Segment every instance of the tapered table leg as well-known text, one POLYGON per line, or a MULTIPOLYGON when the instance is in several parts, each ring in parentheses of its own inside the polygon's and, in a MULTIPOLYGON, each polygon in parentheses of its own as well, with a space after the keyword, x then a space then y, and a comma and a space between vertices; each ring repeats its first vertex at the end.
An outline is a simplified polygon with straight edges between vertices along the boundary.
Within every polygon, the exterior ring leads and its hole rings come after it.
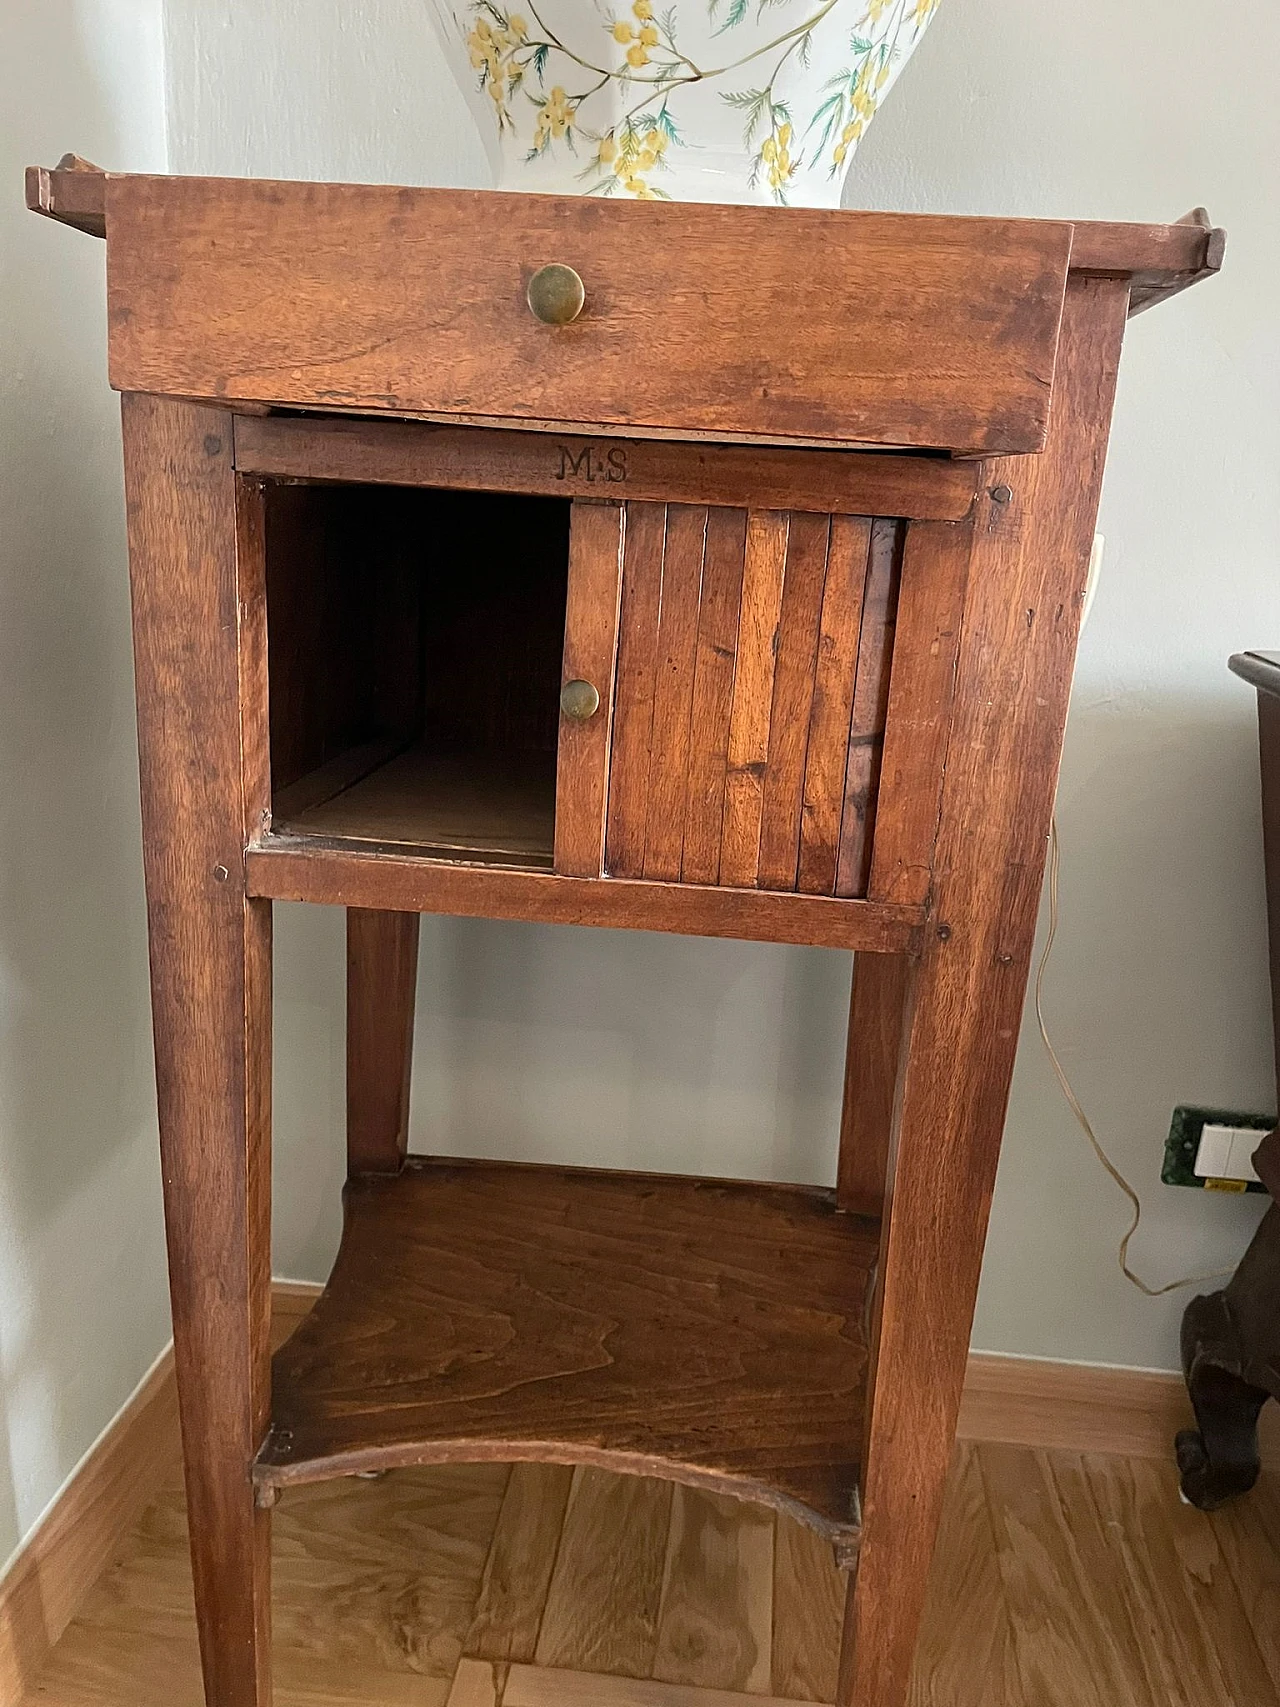
POLYGON ((265 773, 255 734, 266 707, 261 695, 260 604, 237 575, 256 545, 251 514, 237 514, 230 417, 219 411, 145 397, 123 399, 144 835, 159 1115, 175 1344, 197 1614, 208 1707, 269 1707, 269 1518, 255 1506, 249 1471, 270 1417, 270 904, 245 896, 243 851, 265 773))
POLYGON ((849 1593, 838 1695, 839 1707, 904 1707, 952 1450, 988 1217, 1029 967, 1082 599, 1087 575, 1128 292, 1124 281, 1072 277, 1066 295, 1050 434, 1043 453, 998 462, 968 529, 971 558, 935 858, 931 915, 910 995, 887 1173, 888 1186, 875 1302, 860 1555, 849 1593))
POLYGON ((347 909, 347 1135, 349 1175, 399 1172, 407 1147, 420 915, 359 908, 347 909))
POLYGON ((904 1018, 912 966, 907 956, 857 954, 853 971, 836 1196, 842 1210, 879 1218, 884 1208, 894 1098, 904 1018))

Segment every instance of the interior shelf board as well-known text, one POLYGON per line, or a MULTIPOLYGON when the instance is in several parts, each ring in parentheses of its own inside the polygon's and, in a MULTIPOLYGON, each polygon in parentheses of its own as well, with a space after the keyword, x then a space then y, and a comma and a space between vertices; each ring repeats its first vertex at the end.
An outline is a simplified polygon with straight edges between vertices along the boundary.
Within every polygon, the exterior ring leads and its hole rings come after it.
POLYGON ((859 1459, 867 1376, 866 1309, 879 1240, 878 1222, 838 1212, 832 1192, 811 1188, 485 1162, 411 1159, 399 1176, 358 1178, 347 1187, 344 1237, 333 1275, 312 1313, 275 1358, 272 1428, 255 1465, 255 1482, 267 1489, 405 1464, 494 1459, 588 1463, 690 1483, 786 1509, 826 1536, 848 1562, 857 1545, 859 1459))
MULTIPOLYGON (((390 848, 411 848, 440 857, 498 861, 548 869, 553 861, 555 805, 555 753, 439 753, 419 744, 378 763, 379 754, 367 764, 353 766, 355 777, 336 779, 341 760, 291 786, 277 797, 272 827, 290 834, 390 848)), ((358 755, 378 752, 373 747, 356 749, 358 755)))

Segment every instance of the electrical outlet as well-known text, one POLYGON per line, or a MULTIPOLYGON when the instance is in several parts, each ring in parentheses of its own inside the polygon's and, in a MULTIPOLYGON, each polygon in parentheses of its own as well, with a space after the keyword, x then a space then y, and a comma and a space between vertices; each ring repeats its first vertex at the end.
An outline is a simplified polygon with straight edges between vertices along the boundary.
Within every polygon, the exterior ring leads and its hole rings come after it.
POLYGON ((1180 1105, 1174 1111, 1161 1174, 1163 1183, 1229 1192, 1261 1191, 1265 1189, 1252 1168, 1251 1157, 1262 1137, 1277 1125, 1276 1116, 1180 1105))

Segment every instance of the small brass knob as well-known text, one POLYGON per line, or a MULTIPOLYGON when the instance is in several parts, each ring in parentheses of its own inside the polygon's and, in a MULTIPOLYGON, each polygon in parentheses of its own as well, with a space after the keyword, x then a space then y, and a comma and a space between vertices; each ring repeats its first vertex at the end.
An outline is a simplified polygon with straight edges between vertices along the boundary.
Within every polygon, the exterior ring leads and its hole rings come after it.
POLYGON ((578 721, 588 721, 600 706, 600 696, 596 687, 590 682, 580 679, 574 679, 565 683, 561 690, 560 699, 561 709, 565 716, 578 721))
POLYGON ((581 312, 585 301, 585 291, 582 279, 571 267, 556 262, 539 268, 531 277, 527 291, 528 304, 536 318, 548 325, 565 325, 576 319, 581 312))

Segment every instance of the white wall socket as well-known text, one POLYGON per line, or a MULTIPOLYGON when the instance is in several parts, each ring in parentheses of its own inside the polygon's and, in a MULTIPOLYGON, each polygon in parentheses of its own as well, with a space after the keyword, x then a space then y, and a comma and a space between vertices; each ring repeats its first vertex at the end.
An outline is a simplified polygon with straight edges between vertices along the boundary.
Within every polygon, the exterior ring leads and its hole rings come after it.
POLYGON ((1226 1179, 1252 1182, 1258 1179, 1250 1158, 1264 1135, 1256 1129, 1207 1124, 1203 1128, 1198 1147, 1194 1167, 1195 1174, 1201 1178, 1226 1179))

